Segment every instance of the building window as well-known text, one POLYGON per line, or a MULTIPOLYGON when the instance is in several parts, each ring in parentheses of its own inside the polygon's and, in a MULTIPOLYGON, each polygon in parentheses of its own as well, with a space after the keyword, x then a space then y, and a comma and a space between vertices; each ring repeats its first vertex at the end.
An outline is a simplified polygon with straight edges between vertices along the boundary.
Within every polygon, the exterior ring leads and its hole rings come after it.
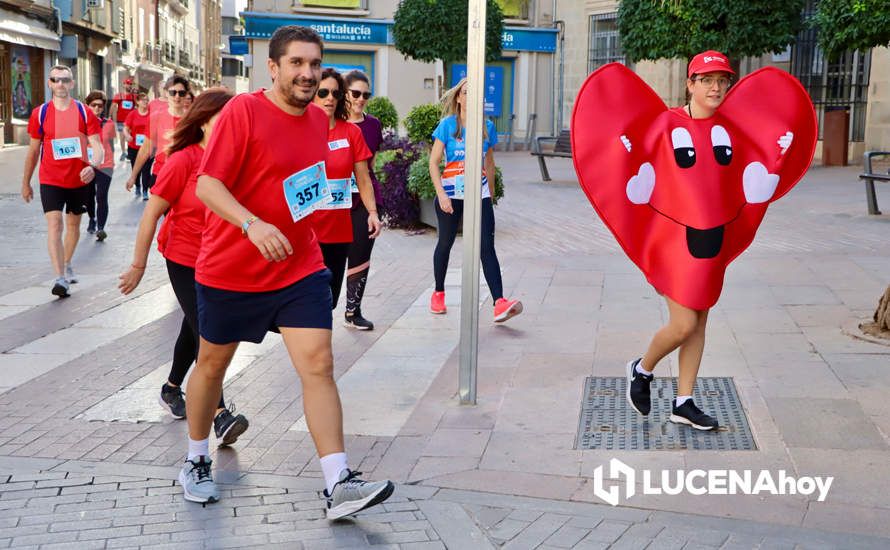
MULTIPOLYGON (((836 108, 847 108, 850 112, 849 141, 864 141, 871 55, 869 51, 844 51, 835 61, 829 61, 817 43, 816 29, 806 28, 801 31, 792 47, 791 62, 791 74, 798 78, 808 92, 813 102, 819 122, 819 139, 822 139, 823 121, 824 111, 836 108)), ((812 16, 815 2, 809 1, 804 13, 805 18, 812 16)))
POLYGON ((232 58, 222 58, 222 76, 227 77, 235 77, 244 76, 243 66, 243 62, 240 60, 232 58))
POLYGON ((221 17, 221 34, 225 36, 232 35, 241 35, 240 30, 236 31, 235 29, 240 23, 239 19, 235 17, 221 17))
POLYGON ((617 12, 608 14, 592 15, 590 19, 590 43, 588 71, 591 72, 608 63, 615 62, 626 63, 625 57, 621 46, 617 22, 617 12))
POLYGON ((529 0, 497 0, 497 2, 501 8, 505 18, 510 19, 529 19, 529 0))
POLYGON ((296 5, 304 7, 340 8, 353 9, 367 9, 367 0, 296 0, 296 5))

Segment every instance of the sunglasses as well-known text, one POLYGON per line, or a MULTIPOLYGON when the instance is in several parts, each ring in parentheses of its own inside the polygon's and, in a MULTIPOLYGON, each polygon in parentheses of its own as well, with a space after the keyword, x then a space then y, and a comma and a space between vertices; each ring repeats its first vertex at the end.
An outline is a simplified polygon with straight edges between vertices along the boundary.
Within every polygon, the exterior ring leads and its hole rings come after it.
POLYGON ((366 100, 370 99, 372 95, 370 92, 362 92, 358 90, 356 90, 350 89, 349 91, 353 99, 359 99, 357 98, 362 97, 366 100))
POLYGON ((53 76, 49 77, 50 82, 55 83, 62 83, 66 84, 72 82, 74 78, 68 77, 51 77, 53 76))
POLYGON ((325 88, 319 88, 316 95, 321 99, 325 99, 329 94, 333 96, 334 99, 339 100, 343 97, 343 92, 339 90, 332 90, 325 88))
POLYGON ((168 93, 171 97, 175 97, 177 95, 180 97, 185 97, 189 94, 187 90, 175 90, 171 89, 167 91, 169 92, 168 93))

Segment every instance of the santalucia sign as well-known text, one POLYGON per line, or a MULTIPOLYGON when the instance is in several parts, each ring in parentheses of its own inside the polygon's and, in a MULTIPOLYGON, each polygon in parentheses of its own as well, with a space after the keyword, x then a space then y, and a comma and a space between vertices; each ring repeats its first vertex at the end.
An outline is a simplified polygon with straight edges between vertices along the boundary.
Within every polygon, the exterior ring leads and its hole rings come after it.
MULTIPOLYGON (((789 476, 784 469, 774 473, 768 470, 736 470, 716 469, 708 470, 696 469, 688 471, 684 470, 663 470, 657 473, 647 469, 641 471, 642 495, 678 495, 684 492, 693 495, 733 495, 738 494, 757 495, 761 494, 784 495, 810 495, 818 492, 817 501, 824 502, 833 481, 833 476, 821 477, 803 476, 799 477, 789 476)), ((624 478, 623 498, 627 500, 636 495, 638 472, 618 459, 612 458, 609 463, 609 475, 607 479, 616 480, 624 478)), ((612 485, 607 489, 604 485, 604 465, 599 465, 593 473, 594 495, 613 506, 617 506, 622 498, 621 485, 612 485)))

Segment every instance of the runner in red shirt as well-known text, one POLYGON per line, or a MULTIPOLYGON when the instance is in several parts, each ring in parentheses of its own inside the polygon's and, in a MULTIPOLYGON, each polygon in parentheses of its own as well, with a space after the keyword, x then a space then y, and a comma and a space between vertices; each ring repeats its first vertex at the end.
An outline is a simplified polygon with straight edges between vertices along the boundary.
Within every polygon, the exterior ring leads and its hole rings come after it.
POLYGON ((340 401, 332 371, 330 273, 325 268, 308 215, 331 198, 324 174, 327 143, 328 118, 322 110, 311 105, 321 74, 322 40, 314 30, 305 27, 285 26, 278 28, 269 41, 269 67, 274 88, 237 96, 222 110, 199 171, 196 194, 209 208, 196 268, 200 337, 199 357, 188 387, 189 453, 178 478, 187 500, 206 503, 220 499, 211 474, 208 437, 215 403, 219 400, 223 377, 240 341, 261 342, 268 330, 279 331, 302 383, 305 416, 319 456, 326 486, 327 518, 336 519, 384 501, 394 490, 392 482, 364 482, 347 466, 340 401))
POLYGON ((345 93, 346 87, 342 77, 334 68, 326 68, 322 73, 322 79, 313 102, 328 114, 328 157, 326 163, 326 174, 332 194, 333 200, 313 215, 313 221, 326 266, 332 273, 331 285, 332 307, 336 307, 343 282, 350 245, 353 240, 353 229, 351 212, 353 195, 351 187, 353 175, 363 204, 368 211, 367 232, 372 239, 380 234, 381 225, 376 208, 376 203, 367 162, 372 156, 359 127, 348 121, 348 103, 345 93))
MULTIPOLYGON (((131 112, 125 121, 124 132, 127 143, 127 156, 133 169, 139 151, 149 133, 149 102, 146 90, 140 90, 137 97, 137 109, 131 112)), ((135 194, 137 199, 142 196, 142 190, 148 190, 150 182, 153 158, 149 158, 137 174, 135 180, 135 194)))
MULTIPOLYGON (((94 180, 90 183, 91 191, 91 196, 87 206, 89 218, 88 233, 96 235, 97 242, 104 241, 107 236, 104 228, 108 218, 108 196, 115 163, 112 149, 116 135, 115 126, 111 119, 105 118, 103 114, 106 102, 105 93, 99 90, 94 90, 86 97, 85 102, 100 121, 101 129, 100 136, 104 151, 104 160, 97 168, 94 180)), ((88 157, 92 157, 91 151, 88 151, 88 157)))
POLYGON ((125 142, 127 141, 123 130, 127 118, 131 112, 135 111, 136 107, 138 89, 132 77, 127 77, 123 83, 123 92, 116 93, 113 97, 109 113, 109 117, 116 123, 116 127, 119 135, 119 140, 122 153, 119 160, 126 160, 126 152, 125 142))
POLYGON ((68 66, 57 65, 50 69, 47 85, 52 93, 51 101, 34 109, 29 120, 28 131, 31 138, 25 162, 21 194, 27 204, 34 197, 30 180, 40 157, 40 197, 48 227, 48 252, 57 277, 53 282, 52 293, 60 297, 68 297, 69 285, 78 282, 70 265, 80 234, 80 221, 89 200, 89 184, 95 176, 94 168, 87 161, 87 142, 94 153, 94 163, 102 164, 104 153, 99 137, 100 127, 97 117, 81 103, 73 99, 70 94, 74 86, 73 73, 68 66), (62 210, 66 213, 64 246, 62 240, 62 210))
MULTIPOLYGON (((126 184, 127 190, 131 190, 139 173, 144 165, 154 153, 154 162, 151 170, 152 180, 149 184, 149 189, 160 171, 166 159, 165 151, 174 128, 183 114, 183 100, 189 92, 190 86, 188 79, 179 75, 173 75, 165 82, 165 91, 168 96, 167 109, 150 109, 149 134, 141 147, 133 166, 133 170, 126 184)), ((143 200, 148 201, 148 191, 143 188, 143 200)))
MULTIPOLYGON (((158 249, 166 259, 167 269, 171 284, 184 313, 179 335, 173 348, 173 360, 167 382, 162 386, 158 402, 176 418, 185 418, 186 412, 181 385, 198 352, 198 318, 194 273, 194 268, 200 246, 205 217, 206 206, 195 196, 197 172, 220 110, 233 96, 226 88, 213 88, 203 92, 191 111, 184 117, 174 133, 169 149, 170 155, 153 188, 139 225, 132 264, 121 276, 119 287, 123 294, 129 294, 140 282, 144 272, 158 220, 165 215, 158 239, 158 249)), ((243 415, 234 415, 225 405, 221 396, 214 420, 217 439, 230 446, 250 425, 243 415)))

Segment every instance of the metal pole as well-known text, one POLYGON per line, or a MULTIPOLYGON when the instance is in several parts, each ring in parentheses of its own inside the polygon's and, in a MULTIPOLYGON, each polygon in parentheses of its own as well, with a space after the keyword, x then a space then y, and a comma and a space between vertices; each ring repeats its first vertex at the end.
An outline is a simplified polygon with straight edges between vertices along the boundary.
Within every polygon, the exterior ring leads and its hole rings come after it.
MULTIPOLYGON (((461 404, 476 405, 476 383, 477 377, 480 250, 481 200, 483 122, 486 0, 469 0, 467 62, 468 92, 467 99, 465 155, 465 187, 464 204, 460 347, 459 390, 461 404)), ((494 174, 490 174, 491 180, 493 186, 494 174)))

